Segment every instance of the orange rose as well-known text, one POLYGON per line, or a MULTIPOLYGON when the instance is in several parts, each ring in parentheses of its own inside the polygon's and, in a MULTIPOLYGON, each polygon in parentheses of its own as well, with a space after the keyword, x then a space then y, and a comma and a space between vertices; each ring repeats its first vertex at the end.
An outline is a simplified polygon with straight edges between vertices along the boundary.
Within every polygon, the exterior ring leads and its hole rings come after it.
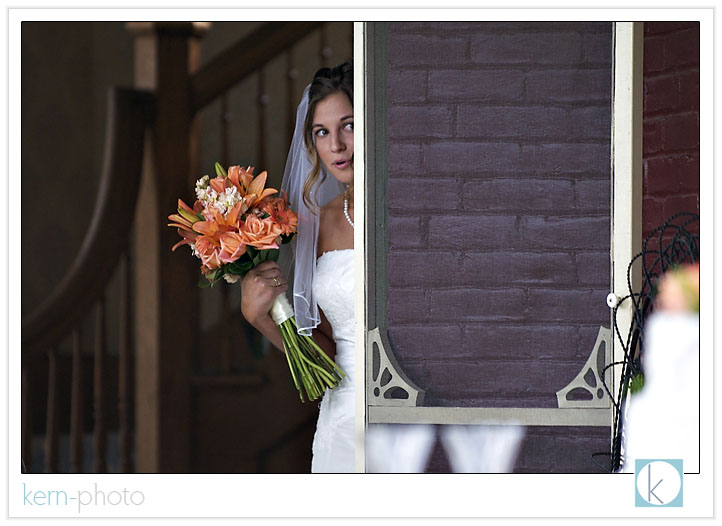
POLYGON ((207 236, 202 236, 196 240, 195 247, 197 253, 202 261, 203 265, 206 269, 211 270, 218 268, 222 265, 219 255, 220 255, 221 247, 216 244, 213 239, 207 236))
POLYGON ((249 214, 246 218, 246 222, 242 225, 240 234, 242 242, 252 246, 260 250, 278 248, 277 240, 282 232, 281 228, 272 221, 270 217, 262 220, 253 214, 249 214))
POLYGON ((221 251, 218 258, 224 263, 232 263, 242 256, 246 250, 246 244, 244 243, 240 234, 233 232, 227 232, 220 236, 221 251))

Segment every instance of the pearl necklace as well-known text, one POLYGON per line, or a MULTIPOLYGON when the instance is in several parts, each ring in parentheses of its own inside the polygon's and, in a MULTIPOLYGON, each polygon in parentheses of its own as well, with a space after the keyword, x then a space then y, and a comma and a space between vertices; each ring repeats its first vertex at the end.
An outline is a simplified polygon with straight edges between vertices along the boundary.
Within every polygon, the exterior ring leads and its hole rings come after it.
POLYGON ((347 196, 348 189, 344 194, 344 214, 346 219, 352 228, 354 228, 354 224, 349 215, 348 210, 348 194, 347 196))

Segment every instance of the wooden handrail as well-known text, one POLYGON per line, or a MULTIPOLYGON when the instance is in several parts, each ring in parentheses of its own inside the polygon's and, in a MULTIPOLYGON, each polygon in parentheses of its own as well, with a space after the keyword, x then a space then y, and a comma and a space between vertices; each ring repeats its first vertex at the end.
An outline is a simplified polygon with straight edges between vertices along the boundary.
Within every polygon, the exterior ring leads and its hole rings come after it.
POLYGON ((134 223, 135 207, 139 190, 145 129, 152 117, 154 97, 151 93, 129 89, 111 88, 108 95, 106 133, 102 171, 95 206, 89 227, 78 254, 70 269, 56 288, 36 309, 22 320, 22 349, 24 353, 41 351, 71 331, 102 293, 111 277, 121 254, 127 248, 130 231, 134 223))
POLYGON ((265 24, 224 51, 194 74, 191 79, 191 109, 194 114, 221 94, 274 58, 285 51, 294 43, 307 35, 325 22, 311 21, 301 21, 299 22, 274 22, 265 24))

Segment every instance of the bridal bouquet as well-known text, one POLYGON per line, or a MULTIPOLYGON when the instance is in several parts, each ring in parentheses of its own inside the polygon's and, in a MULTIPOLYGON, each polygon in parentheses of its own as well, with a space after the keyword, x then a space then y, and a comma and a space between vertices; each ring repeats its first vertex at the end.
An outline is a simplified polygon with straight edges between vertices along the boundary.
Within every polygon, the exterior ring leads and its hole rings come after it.
MULTIPOLYGON (((168 226, 177 228, 182 240, 172 247, 173 252, 179 246, 190 245, 193 254, 201 260, 201 286, 212 286, 221 279, 235 283, 254 267, 267 260, 278 261, 279 245, 290 241, 297 230, 297 215, 291 210, 285 192, 279 196, 277 190, 265 187, 267 176, 265 171, 254 177, 252 167, 230 166, 227 172, 220 164, 215 163, 216 177, 212 179, 205 175, 195 183, 196 200, 192 209, 179 198, 178 213, 167 217, 172 221, 168 226)), ((302 401, 318 399, 326 389, 335 387, 346 374, 325 354, 312 337, 298 334, 293 310, 285 295, 280 293, 273 304, 270 314, 281 330, 285 352, 294 384, 302 401)))

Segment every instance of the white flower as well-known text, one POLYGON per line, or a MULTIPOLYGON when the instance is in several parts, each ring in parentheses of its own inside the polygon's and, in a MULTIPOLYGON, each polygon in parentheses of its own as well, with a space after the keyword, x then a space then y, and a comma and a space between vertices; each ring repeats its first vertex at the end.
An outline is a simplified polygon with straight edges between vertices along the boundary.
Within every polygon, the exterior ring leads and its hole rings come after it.
POLYGON ((237 275, 233 275, 225 274, 223 276, 227 283, 235 283, 239 281, 241 276, 237 275))

